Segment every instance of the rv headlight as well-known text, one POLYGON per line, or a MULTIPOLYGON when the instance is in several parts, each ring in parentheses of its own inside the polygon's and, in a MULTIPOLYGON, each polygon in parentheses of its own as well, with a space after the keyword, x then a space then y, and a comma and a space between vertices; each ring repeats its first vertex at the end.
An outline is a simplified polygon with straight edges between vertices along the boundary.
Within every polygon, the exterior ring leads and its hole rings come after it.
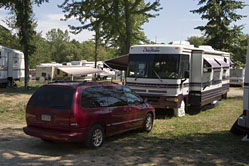
POLYGON ((167 98, 164 100, 169 101, 178 102, 179 101, 178 97, 173 97, 175 98, 167 98))

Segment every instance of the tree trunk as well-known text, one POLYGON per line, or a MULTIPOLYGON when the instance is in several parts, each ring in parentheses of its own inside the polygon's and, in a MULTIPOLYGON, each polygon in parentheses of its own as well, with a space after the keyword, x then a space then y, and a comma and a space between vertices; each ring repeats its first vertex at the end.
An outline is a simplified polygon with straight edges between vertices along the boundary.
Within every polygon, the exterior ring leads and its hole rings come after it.
POLYGON ((131 32, 130 17, 129 2, 128 0, 124 0, 125 2, 125 23, 126 27, 125 25, 126 30, 126 34, 125 45, 125 50, 124 54, 128 54, 129 52, 130 47, 131 43, 131 32))
MULTIPOLYGON (((95 68, 97 68, 97 61, 98 51, 99 37, 99 29, 98 26, 95 30, 95 51, 94 58, 95 64, 95 68)), ((96 80, 96 72, 94 75, 94 80, 96 80)))
POLYGON ((24 53, 25 67, 25 79, 24 84, 25 82, 24 86, 25 84, 25 89, 28 89, 29 83, 29 74, 28 59, 28 52, 27 43, 25 43, 23 47, 24 47, 24 53))

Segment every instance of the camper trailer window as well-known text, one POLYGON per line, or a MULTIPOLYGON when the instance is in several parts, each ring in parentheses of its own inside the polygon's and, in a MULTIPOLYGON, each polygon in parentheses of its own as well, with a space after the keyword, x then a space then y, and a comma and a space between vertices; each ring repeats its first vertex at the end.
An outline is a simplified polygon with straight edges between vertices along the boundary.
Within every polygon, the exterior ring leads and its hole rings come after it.
POLYGON ((226 79, 227 77, 227 73, 226 75, 227 71, 226 69, 223 70, 222 79, 226 79))
POLYGON ((203 68, 203 72, 211 72, 212 70, 211 71, 212 68, 210 64, 205 60, 204 59, 203 68))
POLYGON ((213 80, 213 84, 217 84, 221 82, 220 76, 221 72, 216 70, 214 71, 213 80))
POLYGON ((41 73, 42 77, 46 78, 44 77, 46 77, 46 73, 42 73, 42 75, 41 73))

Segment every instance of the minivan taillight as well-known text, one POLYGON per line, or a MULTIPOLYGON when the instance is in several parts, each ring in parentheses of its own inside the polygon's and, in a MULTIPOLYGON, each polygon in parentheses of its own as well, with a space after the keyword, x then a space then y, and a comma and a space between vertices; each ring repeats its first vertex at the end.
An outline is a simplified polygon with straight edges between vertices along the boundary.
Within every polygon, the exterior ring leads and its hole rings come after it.
POLYGON ((246 116, 246 114, 247 110, 243 110, 243 115, 246 116))
POLYGON ((77 120, 76 122, 76 117, 73 115, 71 115, 70 118, 70 122, 69 123, 71 124, 68 124, 72 127, 78 127, 77 120))

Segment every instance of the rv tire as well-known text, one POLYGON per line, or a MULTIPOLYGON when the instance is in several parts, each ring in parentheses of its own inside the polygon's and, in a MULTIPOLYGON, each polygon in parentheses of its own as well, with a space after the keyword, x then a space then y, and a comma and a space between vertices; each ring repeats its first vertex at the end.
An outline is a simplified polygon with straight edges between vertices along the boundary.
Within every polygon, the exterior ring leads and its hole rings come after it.
POLYGON ((222 95, 222 99, 227 99, 227 93, 226 93, 222 95))

